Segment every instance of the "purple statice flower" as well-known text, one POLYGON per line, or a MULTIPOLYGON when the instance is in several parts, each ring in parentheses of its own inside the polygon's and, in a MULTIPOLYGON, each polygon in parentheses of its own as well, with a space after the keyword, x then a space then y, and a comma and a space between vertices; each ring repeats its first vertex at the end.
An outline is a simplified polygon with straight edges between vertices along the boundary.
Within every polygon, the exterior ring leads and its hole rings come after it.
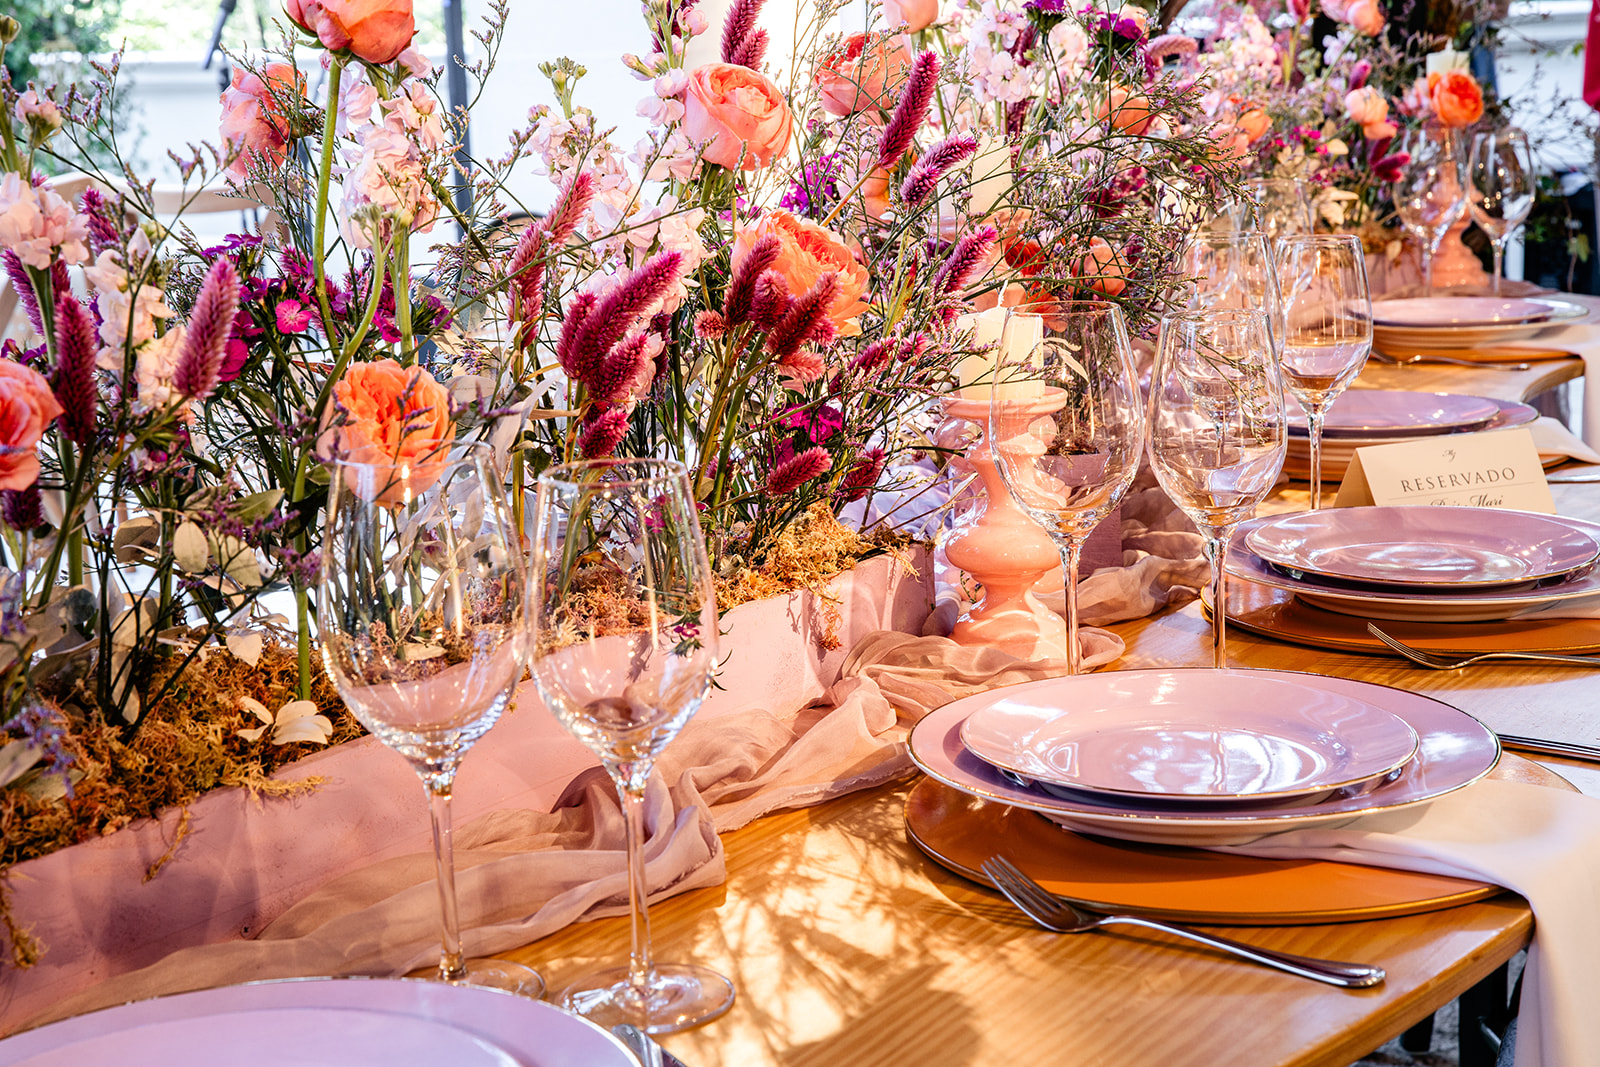
POLYGON ((120 212, 114 211, 99 191, 91 187, 85 190, 80 197, 80 207, 88 223, 91 255, 97 256, 100 251, 120 244, 121 234, 119 226, 113 219, 119 216, 120 212))
POLYGON ((822 155, 804 168, 801 175, 779 201, 779 206, 795 214, 815 219, 821 219, 828 209, 828 205, 838 201, 840 194, 838 182, 844 167, 843 155, 830 153, 822 155))
POLYGON ((68 773, 73 761, 71 753, 66 750, 63 743, 66 736, 60 713, 56 708, 37 699, 28 699, 20 710, 6 725, 8 732, 18 734, 34 748, 41 751, 40 767, 47 773, 61 776, 67 797, 73 797, 73 782, 68 773))

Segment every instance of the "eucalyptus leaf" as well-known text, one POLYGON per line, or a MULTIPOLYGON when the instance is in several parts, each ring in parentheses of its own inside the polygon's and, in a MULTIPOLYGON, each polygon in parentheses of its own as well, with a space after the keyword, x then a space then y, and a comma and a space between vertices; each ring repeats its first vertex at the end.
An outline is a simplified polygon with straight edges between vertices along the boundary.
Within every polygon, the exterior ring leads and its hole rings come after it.
POLYGON ((114 552, 119 563, 139 563, 157 558, 157 548, 159 544, 160 526, 155 518, 148 516, 136 516, 119 525, 113 537, 114 552))
POLYGON ((272 489, 239 498, 229 508, 230 513, 241 522, 248 523, 255 522, 272 514, 285 495, 284 489, 272 489))
POLYGON ((7 786, 19 779, 43 757, 43 750, 34 746, 27 741, 18 739, 11 741, 0 748, 0 788, 7 786))
MULTIPOLYGON (((242 696, 241 705, 263 723, 269 726, 274 722, 274 716, 260 701, 248 696, 242 696)), ((259 731, 256 736, 259 737, 259 731)))
POLYGON ((191 574, 198 574, 206 569, 210 556, 210 551, 207 537, 198 524, 191 521, 183 521, 174 532, 172 548, 174 559, 180 569, 191 574))
POLYGON ((258 665, 263 647, 263 636, 258 633, 229 633, 226 638, 226 646, 234 656, 253 667, 258 665))

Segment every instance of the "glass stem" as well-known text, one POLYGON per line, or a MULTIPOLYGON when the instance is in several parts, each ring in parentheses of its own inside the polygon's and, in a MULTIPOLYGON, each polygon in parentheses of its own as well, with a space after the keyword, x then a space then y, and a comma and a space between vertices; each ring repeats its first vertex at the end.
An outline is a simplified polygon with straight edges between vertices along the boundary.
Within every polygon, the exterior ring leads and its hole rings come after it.
POLYGON ((1310 451, 1310 510, 1316 511, 1320 506, 1322 433, 1325 415, 1321 409, 1306 405, 1310 451))
POLYGON ((1435 243, 1429 243, 1422 248, 1423 286, 1426 291, 1431 291, 1433 287, 1433 263, 1435 243))
POLYGON ((624 817, 631 920, 631 947, 629 965, 629 982, 643 997, 653 983, 654 967, 649 922, 644 847, 644 818, 645 790, 642 783, 635 789, 619 782, 618 791, 624 817))
POLYGON ((1503 267, 1504 247, 1506 238, 1502 237, 1491 241, 1493 260, 1493 271, 1491 283, 1491 292, 1493 296, 1499 297, 1501 293, 1501 283, 1503 267))
POLYGON ((1217 529, 1208 527, 1203 529, 1205 554, 1212 569, 1211 579, 1213 664, 1216 668, 1227 667, 1226 648, 1226 616, 1227 612, 1225 562, 1227 543, 1231 528, 1227 527, 1217 529))
POLYGON ((1078 638, 1079 616, 1077 597, 1077 588, 1083 543, 1081 539, 1074 537, 1068 540, 1067 545, 1061 552, 1063 569, 1066 612, 1066 645, 1067 675, 1073 677, 1081 672, 1081 652, 1078 638))
POLYGON ((429 793, 433 839, 442 924, 442 950, 439 971, 440 980, 452 982, 462 980, 466 975, 460 936, 453 856, 452 815, 451 800, 454 774, 435 774, 427 774, 424 779, 429 793))

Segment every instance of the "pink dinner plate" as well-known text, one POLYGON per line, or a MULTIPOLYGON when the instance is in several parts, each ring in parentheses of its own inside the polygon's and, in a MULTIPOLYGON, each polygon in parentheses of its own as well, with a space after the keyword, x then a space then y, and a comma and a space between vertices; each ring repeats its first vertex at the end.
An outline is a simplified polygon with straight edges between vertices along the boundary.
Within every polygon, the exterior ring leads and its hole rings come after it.
POLYGON ((405 1064, 449 1064, 453 1067, 638 1067, 624 1044, 600 1027, 543 1002, 488 989, 421 980, 349 978, 252 983, 135 1002, 58 1022, 0 1041, 0 1061, 18 1067, 38 1067, 69 1063, 77 1067, 167 1067, 174 1063, 215 1063, 238 1067, 308 1067, 392 1067, 405 1064))
MULTIPOLYGON (((1486 426, 1501 413, 1501 405, 1492 399, 1467 395, 1391 390, 1361 389, 1347 391, 1336 398, 1327 411, 1323 426, 1324 439, 1339 437, 1355 438, 1424 436, 1475 429, 1486 426)), ((1288 427, 1291 434, 1306 435, 1308 431, 1306 416, 1298 404, 1289 404, 1288 427)))
POLYGON ((1403 719, 1360 698, 1293 677, 1248 672, 1226 687, 1175 686, 1166 674, 1142 672, 1114 672, 1096 676, 1099 683, 1069 704, 1059 703, 1051 692, 1013 691, 973 711, 960 728, 963 744, 985 761, 1040 783, 1124 799, 1190 803, 1290 800, 1357 786, 1392 774, 1416 754, 1417 733, 1403 719))
POLYGON ((1527 512, 1493 511, 1493 522, 1484 509, 1467 507, 1351 507, 1277 516, 1251 528, 1244 540, 1249 549, 1267 561, 1292 570, 1358 582, 1405 587, 1436 586, 1463 588, 1501 586, 1561 576, 1593 563, 1600 554, 1600 541, 1563 520, 1527 512))
POLYGON ((1488 297, 1424 297, 1376 301, 1372 304, 1374 324, 1401 327, 1448 327, 1497 325, 1538 321, 1550 318, 1552 311, 1549 305, 1531 300, 1488 297))
POLYGON ((1364 682, 1292 672, 1209 668, 1173 668, 1092 674, 1040 680, 977 694, 949 703, 922 718, 910 733, 909 750, 916 765, 931 777, 965 793, 1041 813, 1075 831, 1126 840, 1198 847, 1245 843, 1285 829, 1338 824, 1367 812, 1402 808, 1424 803, 1474 782, 1493 769, 1501 754, 1497 736, 1473 717, 1430 697, 1364 682), (1098 701, 1111 677, 1145 673, 1174 690, 1191 689, 1225 692, 1246 677, 1269 675, 1323 688, 1394 714, 1409 724, 1420 738, 1417 754, 1394 779, 1356 796, 1338 794, 1298 806, 1274 800, 1217 809, 1185 804, 1163 807, 1080 793, 1054 795, 1021 783, 971 752, 961 740, 961 726, 974 712, 1001 700, 1047 701, 1065 709, 1098 701))

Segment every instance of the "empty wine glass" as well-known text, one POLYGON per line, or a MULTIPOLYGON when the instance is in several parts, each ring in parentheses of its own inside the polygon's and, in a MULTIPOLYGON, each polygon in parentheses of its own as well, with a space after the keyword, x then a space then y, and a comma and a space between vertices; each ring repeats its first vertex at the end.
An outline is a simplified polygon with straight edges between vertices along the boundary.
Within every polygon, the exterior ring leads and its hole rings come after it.
POLYGON ((590 460, 554 467, 539 476, 534 516, 530 670, 543 700, 566 729, 597 754, 615 783, 624 814, 632 935, 630 963, 586 976, 563 991, 561 1005, 606 1027, 627 1023, 654 1034, 677 1031, 714 1017, 731 1007, 735 993, 728 979, 702 966, 656 963, 651 949, 643 846, 645 790, 657 757, 695 713, 708 691, 717 648, 718 618, 706 548, 685 467, 676 461, 642 460, 590 460))
POLYGON ((1473 220, 1490 239, 1493 252, 1492 294, 1500 295, 1505 247, 1512 232, 1526 220, 1532 208, 1536 192, 1537 176, 1528 137, 1521 129, 1510 127, 1476 134, 1469 159, 1467 206, 1473 220))
POLYGON ((1294 235, 1278 241, 1277 273, 1282 287, 1283 344, 1281 363, 1285 385, 1306 412, 1310 447, 1311 510, 1320 507, 1322 432, 1326 411, 1364 367, 1373 343, 1372 314, 1364 251, 1356 235, 1294 235))
POLYGON ((1186 295, 1183 301, 1189 310, 1256 309, 1267 313, 1274 343, 1281 346, 1281 290, 1277 276, 1273 247, 1261 230, 1202 231, 1191 236, 1184 250, 1184 268, 1186 295))
POLYGON ((1143 438, 1143 410, 1128 330, 1119 306, 1103 302, 1063 301, 1022 305, 1009 311, 1002 333, 991 400, 990 446, 1007 487, 1020 506, 1050 534, 1061 554, 1065 583, 1068 674, 1078 674, 1080 663, 1076 586, 1083 545, 1097 524, 1119 505, 1138 470, 1143 438))
POLYGON ((1243 217, 1247 224, 1242 228, 1259 230, 1264 233, 1270 243, 1285 236, 1311 233, 1314 229, 1314 219, 1306 181, 1300 178, 1255 178, 1245 182, 1244 187, 1247 195, 1243 217))
POLYGON ((1451 131, 1422 129, 1407 130, 1401 147, 1410 157, 1392 191, 1397 214, 1405 228, 1418 243, 1422 258, 1424 289, 1432 290, 1434 257, 1445 235, 1466 209, 1462 165, 1451 131))
POLYGON ((1192 519, 1205 539, 1205 552, 1212 569, 1213 665, 1226 667, 1226 549, 1236 524, 1251 516, 1275 483, 1285 458, 1285 427, 1281 373, 1268 336, 1266 313, 1259 310, 1226 310, 1168 315, 1160 323, 1149 401, 1149 457, 1161 487, 1192 519))
POLYGON ((539 998, 545 985, 535 970, 506 960, 464 958, 460 936, 452 848, 451 801, 454 776, 467 750, 497 722, 521 677, 526 626, 526 574, 521 546, 485 445, 471 445, 393 463, 332 462, 317 612, 323 659, 343 701, 372 735, 407 759, 422 780, 430 801, 442 926, 441 981, 501 988, 539 998))

